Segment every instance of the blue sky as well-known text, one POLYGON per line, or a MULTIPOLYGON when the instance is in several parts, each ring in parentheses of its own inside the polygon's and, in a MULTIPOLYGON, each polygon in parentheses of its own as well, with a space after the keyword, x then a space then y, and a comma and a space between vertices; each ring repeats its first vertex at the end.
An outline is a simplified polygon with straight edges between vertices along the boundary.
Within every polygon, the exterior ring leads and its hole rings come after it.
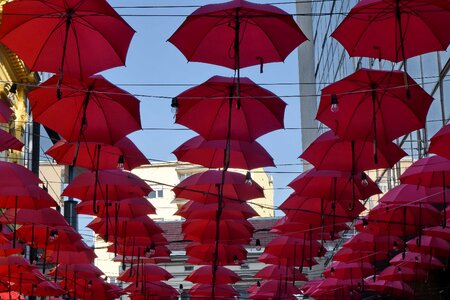
MULTIPOLYGON (((158 84, 200 84, 215 75, 233 76, 233 70, 201 63, 188 63, 183 55, 171 44, 166 41, 183 21, 195 8, 119 8, 119 6, 133 7, 143 5, 151 6, 172 5, 194 5, 224 2, 222 1, 180 1, 176 0, 144 1, 108 1, 136 31, 128 53, 126 67, 121 67, 102 72, 106 78, 131 93, 144 96, 137 96, 141 101, 141 117, 144 130, 131 134, 130 137, 147 157, 158 160, 176 160, 171 152, 183 142, 196 134, 191 130, 176 130, 186 128, 175 124, 170 106, 170 99, 185 90, 189 86, 158 86, 158 84), (162 128, 175 130, 149 130, 149 128, 162 128), (181 16, 141 16, 148 15, 183 15, 181 16)), ((301 150, 300 130, 281 130, 269 133, 258 140, 274 158, 276 164, 298 164, 293 166, 280 166, 276 168, 268 168, 267 172, 296 172, 287 174, 271 173, 274 178, 275 192, 275 204, 280 204, 292 191, 285 186, 302 171, 298 157, 301 150)), ((260 84, 269 83, 298 83, 298 73, 297 52, 293 51, 284 63, 272 63, 264 66, 264 73, 259 74, 259 66, 242 69, 241 76, 245 76, 260 84)), ((285 116, 285 127, 300 127, 299 97, 281 97, 288 104, 285 116)), ((265 87, 280 96, 299 95, 298 85, 270 85, 265 87)), ((295 13, 295 4, 277 5, 290 13, 295 13)), ((258 3, 268 3, 271 1, 258 1, 258 3)))

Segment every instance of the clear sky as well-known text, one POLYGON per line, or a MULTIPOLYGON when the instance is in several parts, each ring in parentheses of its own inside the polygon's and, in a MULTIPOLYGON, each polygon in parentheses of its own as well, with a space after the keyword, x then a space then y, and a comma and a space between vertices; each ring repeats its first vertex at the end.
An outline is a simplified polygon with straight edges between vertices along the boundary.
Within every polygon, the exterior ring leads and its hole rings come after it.
MULTIPOLYGON (((170 99, 190 87, 181 85, 197 85, 216 75, 233 77, 234 71, 226 68, 200 63, 190 62, 167 40, 183 21, 196 8, 151 8, 147 7, 129 8, 123 7, 190 5, 198 5, 225 2, 221 1, 154 0, 150 1, 138 0, 116 1, 108 1, 136 31, 128 53, 126 66, 109 70, 101 73, 109 80, 138 97, 141 101, 141 117, 144 130, 130 135, 130 137, 147 157, 153 160, 173 161, 177 158, 170 153, 182 143, 196 134, 189 130, 177 130, 186 128, 175 124, 170 106, 170 99), (161 128, 167 130, 155 130, 155 128, 161 128)), ((274 158, 277 168, 266 168, 274 178, 276 205, 280 204, 292 191, 285 186, 302 171, 299 156, 301 147, 300 130, 281 130, 269 133, 258 140, 274 158), (282 166, 285 164, 297 164, 292 166, 282 166)), ((259 74, 259 66, 242 69, 240 75, 248 77, 258 84, 272 84, 263 86, 278 95, 288 104, 285 116, 285 128, 300 127, 299 97, 293 97, 299 94, 298 85, 280 85, 275 83, 298 83, 297 51, 293 51, 284 63, 272 63, 264 66, 264 73, 259 74)), ((280 8, 290 13, 295 13, 295 4, 276 4, 280 8)), ((253 1, 260 3, 275 3, 267 1, 253 1)), ((275 2, 292 2, 287 0, 275 2)))

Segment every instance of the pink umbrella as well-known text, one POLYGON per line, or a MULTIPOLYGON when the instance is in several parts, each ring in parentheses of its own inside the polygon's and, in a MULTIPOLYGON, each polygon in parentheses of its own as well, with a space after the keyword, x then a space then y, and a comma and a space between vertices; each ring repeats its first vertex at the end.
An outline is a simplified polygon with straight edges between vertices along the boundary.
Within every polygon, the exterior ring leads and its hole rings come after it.
POLYGON ((450 124, 447 124, 447 125, 443 127, 431 138, 431 142, 429 148, 429 152, 432 153, 439 155, 448 159, 450 159, 450 124))

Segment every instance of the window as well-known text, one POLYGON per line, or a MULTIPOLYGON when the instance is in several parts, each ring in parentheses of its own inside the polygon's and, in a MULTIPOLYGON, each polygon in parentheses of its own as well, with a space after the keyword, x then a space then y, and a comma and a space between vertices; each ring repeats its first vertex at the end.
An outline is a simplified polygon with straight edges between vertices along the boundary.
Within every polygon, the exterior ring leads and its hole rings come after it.
POLYGON ((150 192, 148 197, 151 198, 162 198, 163 196, 163 189, 158 189, 156 190, 155 190, 151 192, 150 192))
POLYGON ((193 266, 185 265, 184 268, 185 271, 193 271, 194 267, 193 266))
POLYGON ((242 269, 246 270, 250 269, 249 265, 246 263, 244 263, 240 265, 240 269, 242 269))

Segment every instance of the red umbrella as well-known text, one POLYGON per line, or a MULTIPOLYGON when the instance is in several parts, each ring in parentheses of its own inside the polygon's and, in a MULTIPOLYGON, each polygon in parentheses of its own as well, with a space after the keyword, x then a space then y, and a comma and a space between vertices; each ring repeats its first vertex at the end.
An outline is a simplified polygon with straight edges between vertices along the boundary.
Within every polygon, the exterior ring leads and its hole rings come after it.
POLYGON ((131 267, 126 270, 122 273, 120 275, 117 279, 122 281, 129 282, 135 282, 139 280, 139 276, 142 276, 145 282, 150 281, 169 280, 174 277, 167 271, 161 267, 156 265, 148 264, 139 264, 141 265, 131 267))
MULTIPOLYGON (((185 280, 195 283, 211 284, 212 282, 211 273, 212 275, 212 266, 202 266, 194 271, 185 278, 185 280)), ((216 275, 216 282, 220 284, 232 284, 237 282, 241 280, 240 276, 233 271, 225 267, 217 266, 216 275)))
POLYGON ((223 174, 224 172, 223 198, 224 202, 231 201, 242 201, 265 197, 262 188, 257 183, 252 180, 252 185, 246 184, 246 176, 240 173, 227 171, 225 172, 217 170, 210 170, 204 172, 195 174, 187 178, 174 187, 173 190, 177 198, 182 198, 204 203, 218 202, 218 188, 217 186, 221 184, 223 174))
POLYGON ((36 185, 26 185, 22 186, 2 186, 0 189, 0 208, 19 208, 38 209, 43 208, 56 207, 57 205, 54 199, 50 196, 48 192, 36 185))
POLYGON ((25 283, 15 284, 11 286, 11 290, 17 291, 25 295, 32 296, 38 296, 42 297, 53 296, 58 296, 62 295, 66 293, 66 291, 60 287, 55 283, 51 281, 43 281, 39 283, 25 283))
POLYGON ((427 272, 420 268, 416 268, 406 267, 400 265, 398 266, 388 266, 379 274, 378 278, 383 280, 394 281, 398 280, 401 281, 411 281, 426 280, 428 276, 427 272))
MULTIPOLYGON (((443 197, 444 197, 442 188, 434 187, 430 188, 430 187, 421 186, 410 184, 401 184, 389 190, 379 199, 379 203, 390 204, 395 204, 399 205, 404 204, 416 204, 420 203, 437 204, 443 204, 443 197)), ((446 197, 450 197, 450 190, 445 190, 446 197)))
POLYGON ((195 61, 209 63, 235 69, 266 63, 283 61, 296 47, 307 39, 299 28, 292 16, 272 5, 253 3, 241 0, 235 0, 225 3, 205 5, 193 12, 169 39, 168 41, 175 45, 185 56, 190 61, 195 61))
MULTIPOLYGON (((227 265, 235 265, 239 264, 246 259, 247 253, 246 249, 241 245, 231 244, 233 245, 224 244, 220 243, 218 250, 218 265, 224 266, 227 265)), ((215 246, 213 243, 209 244, 202 244, 198 242, 191 242, 186 248, 186 255, 190 257, 186 263, 190 263, 190 258, 193 258, 195 262, 198 262, 199 264, 208 265, 212 264, 213 260, 213 255, 215 250, 215 246)))
POLYGON ((409 240, 406 244, 409 250, 414 252, 427 254, 440 257, 450 257, 450 243, 446 240, 439 237, 427 236, 428 235, 423 235, 409 240))
POLYGON ((132 284, 125 288, 124 291, 129 293, 136 294, 142 294, 146 296, 157 296, 162 297, 173 296, 177 296, 178 294, 177 290, 171 286, 166 283, 158 281, 148 281, 143 284, 139 283, 138 285, 132 284))
POLYGON ((35 248, 41 248, 56 249, 60 245, 69 245, 73 243, 82 239, 81 235, 72 228, 71 226, 67 225, 48 226, 37 223, 38 224, 24 225, 17 229, 17 235, 18 239, 27 242, 27 244, 35 248))
POLYGON ((65 78, 61 87, 65 95, 60 99, 54 95, 52 89, 57 83, 59 77, 53 76, 28 94, 34 120, 54 130, 68 141, 80 143, 85 142, 95 142, 113 145, 131 132, 141 129, 139 102, 135 97, 114 85, 99 75, 96 75, 82 80, 70 78, 65 78))
POLYGON ((323 276, 327 278, 348 279, 362 279, 367 276, 373 273, 373 265, 367 262, 362 261, 354 262, 344 262, 336 261, 329 265, 323 272, 323 276))
POLYGON ((388 250, 377 250, 375 254, 372 249, 367 249, 369 248, 364 249, 363 247, 355 249, 344 247, 339 250, 333 255, 333 260, 337 261, 348 262, 369 262, 373 263, 380 260, 386 260, 388 257, 388 250))
POLYGON ((305 293, 306 295, 314 297, 314 299, 323 299, 319 297, 328 296, 332 296, 332 299, 351 299, 350 291, 354 289, 358 289, 361 283, 360 281, 356 280, 347 279, 329 278, 325 278, 320 281, 309 288, 305 293))
POLYGON ((194 285, 188 292, 190 296, 196 298, 196 297, 205 298, 216 299, 211 296, 218 297, 220 300, 224 297, 234 297, 239 295, 239 292, 234 289, 232 285, 222 284, 215 284, 215 285, 204 283, 198 283, 194 285), (215 292, 213 295, 213 288, 215 292))
POLYGON ((20 273, 25 272, 29 272, 36 268, 36 266, 30 264, 29 261, 25 260, 22 256, 9 256, 7 257, 0 257, 0 276, 10 276, 10 274, 14 274, 14 276, 16 276, 20 273))
POLYGON ((25 249, 26 248, 21 245, 14 247, 12 243, 8 242, 5 243, 3 242, 1 243, 0 244, 0 256, 5 257, 16 254, 19 254, 24 253, 25 249))
MULTIPOLYGON (((248 221, 244 219, 231 219, 229 220, 220 220, 219 224, 219 229, 220 235, 219 242, 223 242, 229 244, 244 244, 249 243, 252 237, 254 229, 253 225, 248 221)), ((215 230, 208 230, 216 227, 216 220, 200 219, 188 219, 182 225, 182 230, 184 235, 184 239, 187 240, 198 241, 204 243, 209 243, 215 241, 217 238, 215 230)))
POLYGON ((414 299, 414 291, 409 285, 402 281, 395 281, 378 279, 376 280, 366 280, 365 289, 371 291, 369 290, 375 291, 382 294, 391 295, 395 297, 402 299, 414 299))
POLYGON ((297 269, 293 267, 278 265, 268 265, 259 270, 254 276, 254 277, 258 278, 275 280, 294 281, 309 281, 305 274, 302 273, 297 269))
POLYGON ((438 259, 430 255, 413 252, 407 251, 408 252, 398 254, 389 261, 392 265, 413 268, 419 268, 427 270, 432 270, 441 269, 446 266, 438 259))
POLYGON ((302 158, 314 165, 317 170, 336 170, 352 172, 359 172, 367 170, 383 168, 390 168, 403 157, 408 154, 394 143, 390 142, 377 145, 376 153, 378 161, 374 163, 373 158, 374 144, 372 139, 368 139, 352 141, 348 141, 342 140, 331 131, 327 131, 316 139, 299 157, 302 158))
MULTIPOLYGON (((325 220, 322 226, 313 227, 314 222, 310 219, 304 220, 298 219, 298 222, 295 218, 291 219, 285 216, 277 221, 272 227, 271 232, 278 234, 287 235, 297 237, 303 237, 306 231, 307 236, 313 239, 322 240, 333 240, 331 233, 335 233, 333 238, 339 238, 337 232, 349 229, 349 226, 344 223, 338 224, 333 225, 332 218, 328 218, 329 221, 325 220)), ((322 222, 318 222, 319 224, 322 222)))
POLYGON ((54 209, 48 208, 37 209, 39 210, 31 209, 18 209, 17 211, 14 209, 8 209, 1 214, 0 219, 0 224, 11 224, 15 218, 18 225, 19 224, 35 224, 51 226, 68 226, 67 222, 61 214, 54 209))
POLYGON ((315 240, 304 239, 285 236, 280 236, 273 239, 266 246, 264 250, 265 253, 270 254, 277 256, 286 258, 290 261, 294 261, 299 258, 303 258, 305 260, 314 257, 318 256, 322 256, 326 252, 321 244, 315 240))
MULTIPOLYGON (((217 203, 203 204, 199 202, 192 201, 188 201, 179 208, 175 214, 182 217, 186 219, 212 219, 216 218, 216 213, 218 208, 217 203)), ((223 208, 222 212, 221 219, 247 219, 253 217, 258 216, 258 214, 250 205, 245 202, 227 202, 223 204, 223 208)))
POLYGON ((10 107, 6 101, 1 101, 0 104, 0 123, 8 123, 13 111, 10 107))
MULTIPOLYGON (((179 161, 183 161, 201 165, 210 168, 219 168, 223 167, 224 159, 224 149, 226 149, 227 144, 227 140, 205 140, 202 136, 197 136, 185 142, 172 152, 176 156, 179 161)), ((250 142, 239 140, 230 140, 230 162, 229 167, 234 168, 238 168, 248 170, 270 166, 274 166, 273 158, 270 155, 257 141, 250 142)))
POLYGON ((130 139, 124 137, 115 144, 113 146, 105 144, 100 144, 96 142, 83 142, 79 144, 76 142, 69 142, 62 140, 59 141, 45 152, 46 154, 52 157, 58 164, 69 165, 74 165, 91 170, 102 169, 112 169, 120 167, 127 170, 131 170, 137 167, 145 164, 149 164, 149 161, 130 139))
POLYGON ((147 198, 143 197, 135 197, 131 198, 127 198, 116 201, 96 200, 100 210, 97 214, 92 211, 93 201, 83 201, 77 204, 75 208, 79 214, 94 215, 101 217, 106 217, 107 213, 106 210, 110 210, 108 211, 109 216, 113 216, 133 218, 150 214, 156 214, 156 209, 150 202, 147 198))
POLYGON ((441 226, 435 226, 433 227, 428 227, 423 229, 424 234, 429 236, 433 236, 442 238, 448 241, 450 241, 450 227, 446 227, 444 228, 441 226))
POLYGON ((447 125, 443 127, 431 138, 431 142, 429 148, 429 152, 450 159, 450 124, 447 124, 447 125))
MULTIPOLYGON (((0 130, 0 151, 4 151, 8 149, 21 151, 20 150, 23 148, 24 144, 19 140, 9 133, 3 130, 0 130)), ((1 114, 1 108, 4 102, 1 102, 0 107, 0 122, 2 117, 1 114)), ((8 121, 6 120, 7 121, 3 123, 5 123, 8 121)))
POLYGON ((287 283, 286 281, 270 280, 266 280, 261 283, 260 287, 255 288, 255 289, 249 296, 250 299, 284 299, 288 300, 293 299, 298 299, 293 294, 299 294, 301 293, 299 289, 291 284, 287 283))
POLYGON ((18 300, 25 300, 25 297, 16 292, 0 292, 0 299, 18 300))
POLYGON ((424 127, 427 114, 433 99, 411 77, 407 76, 410 97, 405 97, 405 90, 404 73, 399 71, 383 71, 367 69, 360 69, 349 76, 324 88, 322 94, 316 118, 330 128, 341 138, 347 140, 364 140, 370 137, 374 140, 375 145, 390 142, 394 139, 410 132, 424 127), (333 111, 329 108, 333 107, 333 111))
POLYGON ((50 263, 73 264, 88 263, 92 263, 97 256, 96 255, 93 250, 80 250, 76 251, 50 250, 47 252, 46 261, 50 263))
MULTIPOLYGON (((343 247, 349 248, 355 250, 370 250, 377 249, 372 252, 382 251, 398 251, 402 247, 403 243, 402 239, 396 236, 386 235, 377 235, 365 232, 360 232, 343 244, 343 247)), ((361 257, 355 257, 355 259, 359 259, 361 257)))
POLYGON ((4 6, 3 10, 4 16, 0 33, 0 41, 16 53, 27 65, 33 71, 44 71, 62 74, 80 78, 87 76, 112 67, 124 65, 127 52, 134 31, 115 11, 106 1, 93 1, 59 0, 50 3, 33 0, 21 0, 4 6))
POLYGON ((97 278, 105 274, 101 270, 92 264, 81 263, 77 264, 60 264, 49 271, 48 276, 57 276, 59 273, 62 278, 70 279, 75 277, 82 278, 97 278))
POLYGON ((242 78, 240 82, 240 97, 238 97, 236 80, 232 78, 214 76, 202 84, 187 90, 177 96, 178 106, 178 111, 176 115, 176 123, 183 125, 195 131, 207 140, 222 140, 226 139, 229 131, 231 140, 252 142, 257 138, 271 131, 284 128, 284 114, 286 103, 273 93, 257 85, 248 78, 242 78))
POLYGON ((390 60, 397 63, 408 58, 434 51, 445 50, 450 43, 450 39, 444 28, 450 27, 450 4, 444 1, 410 0, 362 0, 354 7, 334 32, 332 36, 344 46, 351 56, 359 56, 390 60))
POLYGON ((314 258, 302 257, 291 257, 287 258, 283 256, 280 256, 267 253, 262 253, 258 259, 258 261, 262 262, 266 264, 272 264, 284 266, 291 266, 295 265, 298 266, 302 266, 304 265, 310 267, 318 264, 318 263, 314 258))
POLYGON ((0 182, 2 187, 21 187, 31 185, 37 185, 43 182, 32 172, 28 169, 23 166, 18 164, 0 161, 0 182))

